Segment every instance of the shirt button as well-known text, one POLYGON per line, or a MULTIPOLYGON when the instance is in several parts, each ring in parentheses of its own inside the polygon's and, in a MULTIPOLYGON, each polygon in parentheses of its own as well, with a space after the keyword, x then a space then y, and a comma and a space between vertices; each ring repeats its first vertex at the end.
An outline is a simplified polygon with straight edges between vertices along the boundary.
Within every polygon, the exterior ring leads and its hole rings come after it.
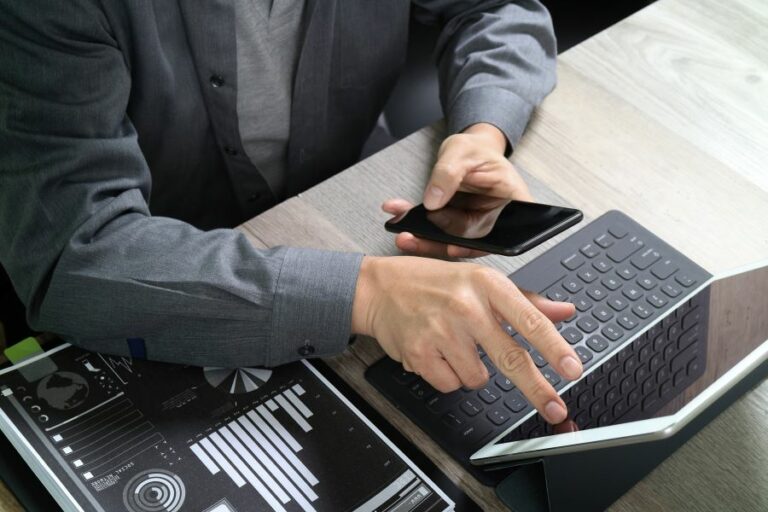
POLYGON ((315 349, 312 345, 306 344, 308 345, 301 346, 297 351, 300 356, 305 357, 312 355, 315 351, 315 349))
POLYGON ((224 78, 220 75, 212 75, 209 79, 211 85, 215 88, 222 87, 225 83, 225 82, 224 78))
POLYGON ((231 146, 225 146, 224 148, 224 152, 228 155, 232 156, 236 156, 238 154, 238 150, 235 148, 231 146))

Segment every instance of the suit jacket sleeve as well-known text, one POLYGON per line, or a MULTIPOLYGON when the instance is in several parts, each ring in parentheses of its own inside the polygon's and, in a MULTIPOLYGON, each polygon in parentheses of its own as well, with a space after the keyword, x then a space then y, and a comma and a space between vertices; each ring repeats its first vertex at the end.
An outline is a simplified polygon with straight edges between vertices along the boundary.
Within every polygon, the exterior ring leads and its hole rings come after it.
POLYGON ((534 109, 555 86, 556 44, 551 19, 547 10, 538 0, 516 0, 510 1, 488 0, 479 1, 463 0, 414 0, 416 18, 428 23, 439 23, 442 27, 436 50, 439 72, 441 102, 448 121, 449 133, 458 133, 474 123, 486 122, 494 125, 503 131, 512 147, 518 143, 534 109))
POLYGON ((152 216, 147 205, 152 178, 126 113, 132 76, 99 8, 84 2, 21 2, 0 0, 0 255, 0 259, 28 310, 28 319, 34 328, 55 332, 85 348, 119 354, 128 354, 127 338, 142 338, 149 359, 213 366, 273 365, 300 358, 299 349, 309 343, 317 356, 339 353, 346 347, 350 328, 351 308, 361 255, 288 248, 256 250, 239 231, 223 229, 204 232, 178 220, 152 216))

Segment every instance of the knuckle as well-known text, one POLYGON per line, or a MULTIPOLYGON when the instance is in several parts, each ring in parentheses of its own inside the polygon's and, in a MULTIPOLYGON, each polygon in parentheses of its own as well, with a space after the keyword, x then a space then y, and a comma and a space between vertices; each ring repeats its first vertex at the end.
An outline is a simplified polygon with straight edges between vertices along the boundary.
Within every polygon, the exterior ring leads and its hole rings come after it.
POLYGON ((501 354, 499 358, 499 368, 507 375, 515 375, 523 373, 528 370, 529 364, 529 358, 527 352, 521 348, 517 347, 510 347, 501 354))
POLYGON ((419 341, 415 341, 409 345, 406 349, 407 357, 409 364, 412 368, 421 361, 425 359, 428 353, 428 349, 426 343, 419 341))
POLYGON ((461 176, 461 168, 454 163, 442 161, 436 164, 434 170, 434 174, 437 176, 447 177, 448 178, 454 180, 461 176))
POLYGON ((461 387, 460 383, 458 381, 444 380, 439 380, 441 381, 430 383, 433 387, 442 393, 450 393, 457 390, 461 387))
POLYGON ((467 386, 471 388, 479 388, 484 386, 488 381, 488 379, 484 372, 478 371, 473 371, 464 376, 464 381, 467 386))
POLYGON ((449 299, 448 307, 452 314, 464 317, 475 317, 475 298, 473 294, 467 290, 463 290, 458 292, 449 299))
POLYGON ((538 311, 535 307, 531 305, 524 308, 520 314, 520 323, 524 331, 530 336, 534 337, 543 333, 547 327, 547 322, 542 313, 538 311))

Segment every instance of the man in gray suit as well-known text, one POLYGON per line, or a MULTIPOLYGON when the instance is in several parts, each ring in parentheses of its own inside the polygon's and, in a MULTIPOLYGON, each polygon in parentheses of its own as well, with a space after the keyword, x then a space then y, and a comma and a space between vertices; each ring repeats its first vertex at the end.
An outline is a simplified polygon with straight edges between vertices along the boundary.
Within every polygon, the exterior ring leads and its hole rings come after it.
MULTIPOLYGON (((395 82, 405 54, 409 15, 442 26, 437 48, 442 103, 451 135, 444 141, 423 200, 430 209, 444 205, 458 189, 529 200, 528 190, 504 154, 519 141, 533 109, 554 86, 555 43, 548 13, 537 0, 207 0, 0 0, 0 258, 37 329, 55 332, 88 349, 200 365, 276 365, 303 357, 332 355, 344 350, 351 332, 375 336, 387 353, 443 391, 484 385, 489 375, 475 352, 478 343, 551 422, 565 418, 565 405, 537 370, 527 353, 509 339, 497 322, 503 318, 528 338, 560 374, 578 378, 582 365, 551 323, 572 315, 573 307, 519 291, 504 275, 478 265, 429 259, 423 255, 473 256, 459 248, 441 246, 401 233, 397 246, 418 256, 384 257, 285 247, 257 251, 232 227, 354 163, 395 82)), ((396 214, 411 205, 393 199, 383 209, 396 214)))

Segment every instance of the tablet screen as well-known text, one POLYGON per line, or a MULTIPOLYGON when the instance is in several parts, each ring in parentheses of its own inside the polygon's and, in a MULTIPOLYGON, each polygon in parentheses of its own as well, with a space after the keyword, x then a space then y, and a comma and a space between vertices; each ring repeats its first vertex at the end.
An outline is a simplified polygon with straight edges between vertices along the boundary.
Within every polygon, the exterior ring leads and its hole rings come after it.
POLYGON ((569 410, 568 420, 556 426, 549 425, 536 413, 497 442, 502 443, 572 432, 673 415, 705 390, 714 382, 768 339, 768 267, 762 267, 711 282, 669 314, 607 359, 602 364, 562 393, 569 410))

